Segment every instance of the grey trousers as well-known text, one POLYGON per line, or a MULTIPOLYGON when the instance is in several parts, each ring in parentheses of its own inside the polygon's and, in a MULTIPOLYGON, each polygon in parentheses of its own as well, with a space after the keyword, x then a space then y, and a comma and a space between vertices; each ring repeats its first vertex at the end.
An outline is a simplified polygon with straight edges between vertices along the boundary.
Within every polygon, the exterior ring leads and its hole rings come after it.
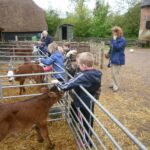
POLYGON ((119 88, 119 83, 120 85, 119 80, 119 74, 121 66, 119 65, 111 64, 111 68, 112 80, 113 90, 118 90, 119 88))

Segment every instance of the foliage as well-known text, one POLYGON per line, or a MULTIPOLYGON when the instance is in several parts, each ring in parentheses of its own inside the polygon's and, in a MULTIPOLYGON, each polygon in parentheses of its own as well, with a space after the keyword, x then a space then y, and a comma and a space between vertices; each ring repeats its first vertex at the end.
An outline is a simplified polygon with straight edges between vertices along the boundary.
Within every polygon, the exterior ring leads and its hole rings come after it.
POLYGON ((73 17, 74 19, 73 23, 74 25, 74 35, 78 37, 78 36, 81 37, 86 37, 90 36, 91 20, 90 16, 90 12, 88 8, 85 6, 84 1, 85 0, 78 0, 77 4, 76 5, 75 12, 73 17))
POLYGON ((60 19, 61 20, 58 13, 57 12, 57 11, 50 9, 46 12, 46 19, 48 26, 48 31, 50 35, 54 36, 56 32, 57 28, 60 23, 60 19))
POLYGON ((96 2, 96 6, 93 12, 93 27, 92 25, 93 30, 92 31, 92 35, 98 37, 106 37, 109 32, 108 29, 109 31, 110 26, 108 22, 108 18, 107 18, 109 11, 109 5, 107 4, 105 4, 104 0, 97 0, 96 2))
MULTIPOLYGON (((96 0, 95 6, 94 10, 89 10, 85 2, 89 1, 87 0, 69 0, 73 3, 74 7, 74 11, 72 12, 66 12, 66 18, 61 19, 58 12, 54 10, 50 10, 46 12, 46 18, 48 25, 48 29, 50 34, 53 35, 56 33, 56 30, 59 24, 73 24, 74 26, 74 37, 110 37, 111 35, 111 28, 116 25, 122 27, 126 37, 129 38, 134 38, 138 37, 140 18, 140 0, 118 0, 117 2, 121 9, 116 13, 110 12, 110 6, 107 4, 105 0, 96 0), (126 9, 124 13, 120 10, 125 10, 126 9)), ((115 9, 117 10, 117 5, 115 9)))
POLYGON ((124 31, 126 34, 126 36, 130 37, 134 36, 138 36, 139 29, 140 19, 140 5, 141 7, 140 3, 138 4, 137 4, 132 8, 130 8, 126 14, 124 16, 124 20, 123 27, 124 31))
POLYGON ((130 8, 129 9, 126 13, 122 15, 119 15, 115 14, 114 16, 111 17, 113 18, 112 21, 112 25, 115 25, 113 26, 117 25, 122 27, 125 34, 125 36, 130 38, 133 37, 137 37, 138 35, 139 30, 140 18, 140 3, 139 3, 134 6, 130 8))

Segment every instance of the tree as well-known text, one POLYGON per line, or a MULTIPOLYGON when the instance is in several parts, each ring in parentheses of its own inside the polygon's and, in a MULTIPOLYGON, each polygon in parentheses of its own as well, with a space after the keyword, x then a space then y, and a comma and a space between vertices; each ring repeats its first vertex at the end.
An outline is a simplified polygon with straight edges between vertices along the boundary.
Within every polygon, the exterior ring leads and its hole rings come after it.
POLYGON ((126 37, 138 37, 139 28, 140 20, 140 11, 141 3, 138 3, 131 7, 131 4, 130 7, 126 13, 124 14, 116 14, 111 18, 113 18, 112 23, 113 26, 117 25, 121 27, 122 27, 126 37))
POLYGON ((48 26, 48 31, 50 35, 54 36, 56 32, 57 28, 60 24, 60 20, 61 20, 58 13, 57 12, 57 11, 50 9, 46 12, 46 19, 48 26))
POLYGON ((126 36, 131 37, 137 37, 138 35, 139 30, 140 18, 140 8, 141 4, 139 3, 134 6, 135 7, 130 8, 126 14, 124 14, 124 22, 123 27, 124 31, 126 34, 126 36))
POLYGON ((117 5, 115 9, 116 9, 116 12, 122 14, 128 12, 129 9, 134 7, 136 5, 142 2, 144 0, 116 0, 116 3, 117 5))
POLYGON ((107 18, 108 18, 109 9, 109 5, 104 3, 106 2, 103 0, 97 0, 96 2, 96 6, 93 12, 93 25, 92 29, 93 28, 92 32, 93 36, 100 37, 106 37, 109 32, 110 28, 110 25, 108 24, 109 22, 107 18))
POLYGON ((75 36, 80 37, 86 37, 90 36, 91 20, 90 13, 89 9, 85 6, 84 1, 85 0, 78 0, 78 3, 77 1, 75 10, 74 19, 74 32, 75 36))

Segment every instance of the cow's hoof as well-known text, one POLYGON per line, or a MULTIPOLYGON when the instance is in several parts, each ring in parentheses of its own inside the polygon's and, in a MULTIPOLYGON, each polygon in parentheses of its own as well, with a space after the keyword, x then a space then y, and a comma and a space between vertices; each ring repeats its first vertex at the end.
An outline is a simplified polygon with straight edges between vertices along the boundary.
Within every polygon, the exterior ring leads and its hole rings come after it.
POLYGON ((55 146, 55 144, 52 144, 49 146, 48 147, 46 150, 53 150, 55 146))
POLYGON ((43 138, 39 138, 37 139, 39 143, 43 143, 44 139, 43 138))

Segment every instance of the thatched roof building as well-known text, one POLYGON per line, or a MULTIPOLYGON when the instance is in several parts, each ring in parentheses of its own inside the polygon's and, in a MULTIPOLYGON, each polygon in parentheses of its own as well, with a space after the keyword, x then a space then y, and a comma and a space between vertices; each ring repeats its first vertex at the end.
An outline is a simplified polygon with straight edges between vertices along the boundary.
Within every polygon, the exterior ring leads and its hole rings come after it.
POLYGON ((47 24, 45 18, 44 10, 43 10, 34 3, 33 0, 0 0, 0 28, 4 29, 3 32, 15 33, 20 32, 20 33, 23 32, 29 33, 30 32, 40 32, 48 29, 47 24))
POLYGON ((140 23, 139 38, 141 40, 145 40, 150 41, 150 0, 144 0, 141 6, 141 18, 140 23))

